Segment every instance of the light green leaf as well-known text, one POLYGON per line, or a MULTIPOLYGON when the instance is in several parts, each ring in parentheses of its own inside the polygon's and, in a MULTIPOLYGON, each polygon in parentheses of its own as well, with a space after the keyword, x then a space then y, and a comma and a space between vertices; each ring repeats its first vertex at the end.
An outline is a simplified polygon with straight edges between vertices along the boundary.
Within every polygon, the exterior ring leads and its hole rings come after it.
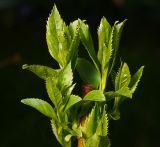
POLYGON ((79 96, 73 95, 71 95, 65 107, 65 110, 63 111, 66 111, 71 107, 82 100, 79 96))
POLYGON ((76 67, 79 74, 84 83, 87 83, 93 85, 94 88, 98 89, 100 82, 100 76, 97 70, 88 60, 80 58, 78 58, 76 67))
POLYGON ((100 25, 98 29, 98 38, 99 42, 97 43, 99 43, 98 58, 100 63, 103 64, 105 64, 102 62, 106 62, 104 63, 108 62, 105 60, 109 60, 109 59, 111 55, 111 48, 112 50, 111 46, 112 42, 111 39, 112 41, 112 37, 110 37, 111 27, 109 23, 108 22, 104 16, 101 20, 100 25))
POLYGON ((60 67, 62 67, 66 65, 66 58, 68 51, 70 43, 71 38, 67 27, 61 17, 57 9, 56 5, 55 4, 50 15, 47 22, 46 31, 46 37, 49 50, 49 51, 51 55, 60 65, 60 67))
POLYGON ((72 135, 70 134, 68 134, 65 138, 66 143, 67 142, 71 140, 72 135))
POLYGON ((66 93, 66 89, 67 89, 72 85, 73 79, 73 75, 71 67, 71 63, 70 63, 66 65, 59 74, 59 77, 57 83, 57 87, 61 90, 62 94, 65 90, 66 93))
POLYGON ((83 99, 83 100, 96 101, 105 101, 106 100, 104 95, 102 91, 98 90, 93 90, 88 93, 86 95, 83 99))
POLYGON ((99 72, 99 62, 95 52, 93 41, 89 30, 89 26, 88 25, 84 23, 84 21, 79 20, 80 22, 80 37, 83 44, 89 55, 96 67, 99 72))
POLYGON ((132 91, 128 88, 130 87, 124 87, 122 88, 117 91, 110 91, 105 93, 106 99, 106 101, 110 101, 112 99, 116 97, 121 97, 121 96, 125 97, 132 98, 132 91))
POLYGON ((62 95, 58 88, 57 88, 56 84, 56 80, 51 78, 47 78, 46 82, 46 86, 47 92, 49 96, 49 97, 54 105, 55 105, 56 109, 60 109, 61 104, 63 103, 62 100, 62 95))
POLYGON ((41 65, 29 65, 25 64, 21 67, 24 69, 30 70, 31 71, 37 75, 39 77, 45 80, 47 79, 45 78, 52 77, 57 77, 59 72, 59 70, 55 70, 49 67, 41 65))
POLYGON ((107 114, 105 108, 107 106, 104 106, 101 118, 100 118, 96 133, 97 135, 102 136, 107 136, 108 132, 108 121, 107 114))
POLYGON ((95 134, 97 129, 98 123, 99 112, 99 108, 96 106, 95 105, 92 109, 92 110, 89 115, 86 119, 84 125, 82 126, 82 130, 83 132, 86 136, 88 138, 95 134))
POLYGON ((52 119, 51 122, 51 124, 52 130, 56 138, 61 145, 62 145, 62 127, 57 124, 59 123, 56 123, 56 121, 52 119))
POLYGON ((128 65, 125 63, 122 65, 121 66, 116 76, 115 83, 115 91, 117 91, 122 88, 125 87, 127 87, 129 85, 131 77, 128 65))
POLYGON ((34 108, 46 116, 54 119, 55 121, 57 119, 56 114, 54 110, 51 105, 47 102, 43 100, 35 98, 25 98, 27 99, 22 99, 21 102, 34 108))
POLYGON ((134 91, 135 91, 142 76, 143 71, 144 67, 143 65, 141 68, 140 66, 140 69, 135 73, 131 79, 129 86, 131 90, 132 93, 134 93, 134 91))
POLYGON ((119 44, 122 32, 125 24, 127 20, 126 18, 125 20, 119 23, 120 22, 116 21, 114 26, 113 27, 115 28, 114 31, 113 46, 116 52, 118 50, 119 46, 119 44))
POLYGON ((120 23, 117 21, 115 23, 113 27, 112 28, 113 32, 113 36, 112 47, 113 48, 112 59, 110 67, 109 75, 112 70, 114 66, 116 58, 117 53, 119 46, 119 44, 121 36, 124 26, 124 25, 127 20, 125 19, 124 21, 120 23))
POLYGON ((122 96, 130 98, 132 98, 132 92, 131 91, 128 87, 124 87, 115 92, 116 95, 122 96))
MULTIPOLYGON (((103 146, 99 146, 100 138, 101 137, 96 134, 92 135, 89 139, 88 137, 85 142, 85 146, 83 147, 101 147, 103 146)), ((104 147, 106 147, 105 145, 104 147)))
POLYGON ((68 57, 67 55, 67 60, 68 64, 70 61, 72 64, 73 69, 74 69, 76 62, 76 61, 78 54, 78 48, 80 40, 79 35, 80 25, 78 20, 75 21, 71 23, 70 22, 69 29, 70 33, 72 37, 71 36, 72 40, 69 48, 68 57))
POLYGON ((113 35, 111 30, 110 39, 108 45, 104 44, 103 49, 102 65, 102 68, 106 70, 107 69, 108 71, 109 64, 110 58, 111 60, 112 50, 112 39, 113 35))

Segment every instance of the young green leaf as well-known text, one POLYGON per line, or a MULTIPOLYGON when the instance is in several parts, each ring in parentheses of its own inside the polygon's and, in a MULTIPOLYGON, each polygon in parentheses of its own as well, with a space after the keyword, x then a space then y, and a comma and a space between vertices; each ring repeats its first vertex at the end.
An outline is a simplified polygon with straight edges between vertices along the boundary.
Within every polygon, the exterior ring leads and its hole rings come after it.
POLYGON ((25 98, 27 99, 22 99, 21 102, 34 108, 46 116, 51 118, 55 120, 57 119, 56 114, 54 110, 51 105, 47 102, 43 100, 35 98, 25 98))
POLYGON ((131 77, 128 65, 125 63, 122 65, 121 66, 117 74, 115 81, 115 91, 117 91, 122 88, 125 87, 127 87, 129 85, 131 77))
POLYGON ((65 110, 63 111, 66 111, 71 107, 82 100, 79 96, 73 95, 71 95, 65 107, 65 110))
POLYGON ((98 29, 98 38, 99 42, 97 43, 99 43, 98 58, 100 63, 102 64, 102 60, 104 63, 103 59, 104 60, 107 58, 107 61, 110 57, 111 53, 111 48, 109 48, 109 47, 112 42, 110 41, 111 39, 110 34, 111 30, 111 26, 110 25, 104 16, 101 20, 100 25, 98 29), (108 53, 108 57, 105 56, 107 56, 107 55, 108 53))
POLYGON ((52 130, 56 138, 61 145, 62 145, 62 137, 63 139, 62 134, 62 127, 57 124, 59 123, 56 123, 56 121, 52 119, 51 122, 51 124, 52 130))
POLYGON ((113 38, 112 45, 113 51, 112 56, 112 60, 110 64, 112 64, 110 66, 109 75, 112 70, 114 66, 116 58, 117 53, 119 46, 119 44, 121 36, 124 26, 124 25, 127 20, 125 19, 124 21, 120 23, 117 21, 115 23, 113 27, 112 26, 113 32, 113 38))
POLYGON ((100 82, 100 76, 97 70, 88 60, 80 58, 78 58, 76 68, 80 76, 84 83, 88 83, 92 85, 93 85, 94 88, 98 89, 100 82))
POLYGON ((129 86, 131 90, 132 93, 134 93, 134 91, 135 91, 142 76, 143 71, 144 67, 143 65, 142 67, 140 67, 138 71, 135 73, 131 79, 129 86))
POLYGON ((68 142, 71 140, 72 135, 70 134, 69 134, 65 137, 65 141, 68 142))
MULTIPOLYGON (((100 139, 100 135, 99 137, 95 132, 95 134, 91 136, 91 137, 86 139, 84 143, 85 143, 85 146, 83 147, 102 147, 100 146, 99 145, 100 139)), ((106 146, 105 145, 105 147, 106 147, 106 146)))
POLYGON ((72 85, 73 79, 73 75, 71 67, 71 63, 68 64, 63 68, 59 74, 57 83, 57 87, 61 90, 62 93, 72 85))
POLYGON ((101 102, 106 100, 104 95, 102 91, 98 90, 93 90, 91 91, 87 94, 86 95, 83 99, 83 100, 94 101, 101 101, 101 102))
POLYGON ((112 99, 116 97, 123 97, 121 96, 125 97, 132 98, 132 91, 128 88, 130 87, 124 87, 116 91, 110 91, 105 93, 106 101, 110 101, 112 99))
POLYGON ((71 36, 72 40, 69 48, 69 50, 67 58, 67 63, 71 62, 72 64, 73 69, 74 69, 76 62, 76 61, 78 54, 78 48, 80 40, 79 34, 80 26, 79 21, 77 20, 75 21, 71 23, 70 22, 69 29, 70 33, 72 37, 71 36))
POLYGON ((132 94, 131 90, 127 87, 123 87, 114 93, 117 95, 122 96, 130 98, 132 98, 132 94))
POLYGON ((66 64, 66 58, 68 51, 70 43, 70 35, 68 29, 68 28, 65 24, 65 23, 62 19, 57 9, 56 5, 54 5, 53 9, 49 17, 47 22, 46 33, 46 37, 49 50, 50 53, 53 58, 59 63, 60 67, 64 67, 66 64))
POLYGON ((56 70, 46 66, 40 65, 29 65, 25 64, 21 67, 24 69, 26 69, 32 71, 34 73, 39 77, 45 80, 49 77, 57 77, 59 72, 59 70, 56 70))
POLYGON ((59 109, 61 104, 63 103, 62 95, 60 91, 57 87, 56 84, 56 80, 52 78, 47 78, 46 82, 46 86, 47 92, 49 96, 49 98, 50 98, 52 102, 55 106, 56 109, 59 109))
POLYGON ((89 30, 89 26, 88 25, 84 23, 84 21, 79 20, 80 22, 80 37, 83 44, 89 55, 96 67, 99 72, 99 62, 95 52, 93 41, 89 30))
POLYGON ((108 132, 108 121, 107 114, 105 108, 107 106, 104 106, 102 114, 102 117, 100 118, 96 133, 97 135, 102 136, 107 136, 108 132))
POLYGON ((100 138, 99 147, 110 147, 111 145, 110 140, 108 136, 101 136, 100 138))
POLYGON ((95 105, 92 109, 92 110, 89 115, 86 119, 84 125, 82 126, 82 130, 83 132, 86 136, 88 138, 95 134, 97 129, 98 123, 99 112, 99 108, 96 106, 95 105))

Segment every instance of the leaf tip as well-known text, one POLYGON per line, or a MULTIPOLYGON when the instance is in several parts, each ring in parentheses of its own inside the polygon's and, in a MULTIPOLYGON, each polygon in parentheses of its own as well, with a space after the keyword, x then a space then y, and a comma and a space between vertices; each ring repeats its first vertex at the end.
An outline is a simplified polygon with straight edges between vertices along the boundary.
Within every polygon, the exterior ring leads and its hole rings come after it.
POLYGON ((22 99, 20 102, 24 104, 25 104, 25 99, 22 99))
POLYGON ((24 64, 22 67, 22 69, 27 69, 28 68, 28 64, 24 64))

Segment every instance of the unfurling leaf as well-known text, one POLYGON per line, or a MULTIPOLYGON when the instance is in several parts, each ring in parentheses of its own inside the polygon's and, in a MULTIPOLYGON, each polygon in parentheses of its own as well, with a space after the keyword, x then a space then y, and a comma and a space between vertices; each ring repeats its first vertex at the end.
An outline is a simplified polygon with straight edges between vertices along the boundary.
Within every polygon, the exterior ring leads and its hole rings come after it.
POLYGON ((49 77, 57 77, 59 72, 59 70, 56 70, 46 66, 40 65, 29 65, 25 64, 21 67, 24 69, 26 69, 32 71, 34 73, 39 77, 45 80, 49 77))
POLYGON ((93 85, 94 88, 98 89, 98 87, 100 83, 100 76, 97 70, 88 60, 80 58, 78 58, 76 68, 80 76, 84 83, 87 83, 93 85))
POLYGON ((141 68, 135 73, 131 79, 129 86, 131 90, 131 91, 133 94, 136 89, 141 78, 143 72, 144 66, 141 66, 143 67, 139 67, 141 68))
POLYGON ((56 114, 54 110, 51 105, 47 102, 43 100, 35 98, 25 98, 27 99, 22 99, 21 102, 34 108, 46 116, 51 118, 55 120, 57 119, 56 114))
POLYGON ((83 100, 94 101, 101 101, 101 102, 106 100, 104 95, 102 91, 98 90, 93 90, 91 91, 87 94, 86 95, 83 99, 83 100))

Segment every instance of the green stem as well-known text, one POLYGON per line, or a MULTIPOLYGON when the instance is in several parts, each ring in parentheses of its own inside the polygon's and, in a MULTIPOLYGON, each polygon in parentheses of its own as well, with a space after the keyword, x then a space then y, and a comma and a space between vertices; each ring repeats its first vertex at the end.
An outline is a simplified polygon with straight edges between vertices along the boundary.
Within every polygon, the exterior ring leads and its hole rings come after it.
POLYGON ((107 84, 107 75, 108 69, 106 70, 102 70, 101 82, 100 89, 103 93, 105 89, 107 84))

